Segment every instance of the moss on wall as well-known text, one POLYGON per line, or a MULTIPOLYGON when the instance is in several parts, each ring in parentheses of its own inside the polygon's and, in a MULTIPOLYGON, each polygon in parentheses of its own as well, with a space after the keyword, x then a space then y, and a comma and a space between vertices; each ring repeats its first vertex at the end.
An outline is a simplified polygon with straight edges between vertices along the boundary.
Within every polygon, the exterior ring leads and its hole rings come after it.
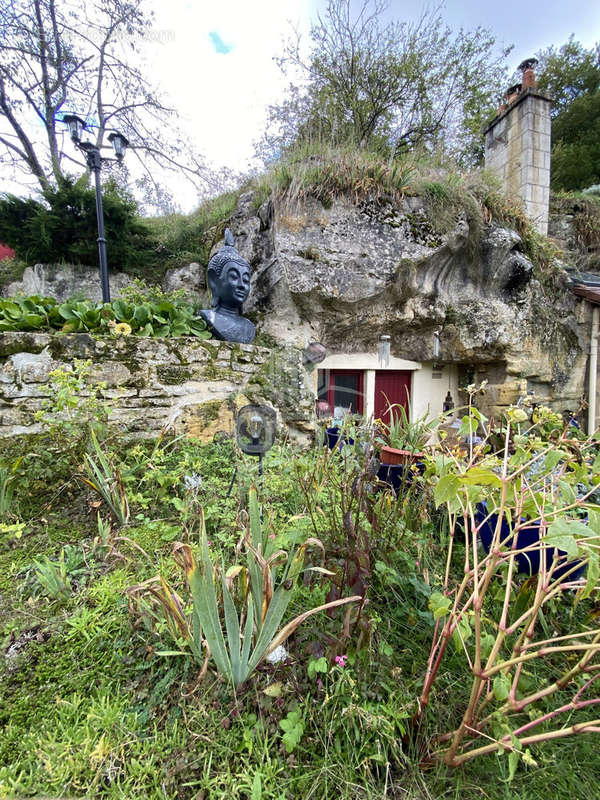
POLYGON ((188 380, 193 379, 194 376, 191 370, 179 366, 171 365, 159 365, 156 369, 157 378, 161 383, 169 385, 179 385, 184 383, 188 380))

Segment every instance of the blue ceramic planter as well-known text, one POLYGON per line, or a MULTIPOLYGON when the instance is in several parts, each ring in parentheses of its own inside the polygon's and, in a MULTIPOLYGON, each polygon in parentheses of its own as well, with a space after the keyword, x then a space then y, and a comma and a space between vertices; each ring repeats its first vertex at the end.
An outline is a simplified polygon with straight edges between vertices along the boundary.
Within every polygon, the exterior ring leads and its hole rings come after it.
POLYGON ((405 465, 392 465, 384 464, 379 467, 377 474, 377 479, 387 484, 393 488, 395 492, 398 492, 404 480, 406 482, 413 480, 410 475, 404 476, 405 465))
POLYGON ((327 447, 331 450, 337 445, 339 438, 339 429, 336 425, 336 427, 327 428, 326 431, 327 447))
MULTIPOLYGON (((533 521, 528 525, 519 530, 516 536, 516 549, 525 551, 517 554, 515 559, 518 573, 533 575, 539 573, 541 560, 543 558, 547 559, 546 566, 550 566, 553 555, 551 549, 538 547, 540 536, 539 522, 533 521)), ((489 553, 498 519, 498 515, 494 514, 482 525, 481 524, 487 515, 486 505, 482 503, 477 506, 475 517, 477 525, 481 525, 479 532, 480 538, 485 551, 489 553)), ((504 518, 501 525, 500 539, 507 549, 513 546, 508 524, 504 518)), ((555 578, 560 578, 573 567, 575 562, 563 563, 553 573, 555 578)), ((568 580, 575 580, 581 577, 585 572, 585 565, 582 565, 579 569, 568 576, 568 580)), ((566 556, 566 552, 558 550, 561 556, 566 556)))
POLYGON ((341 447, 345 443, 354 444, 354 440, 351 438, 344 438, 340 439, 340 430, 337 426, 335 427, 327 428, 326 431, 327 445, 330 450, 333 450, 336 446, 341 447))
POLYGON ((412 484, 415 474, 413 467, 416 465, 418 473, 422 474, 425 468, 424 462, 416 462, 412 465, 403 465, 399 464, 395 465, 385 464, 381 464, 378 470, 377 475, 378 480, 387 484, 393 488, 396 494, 402 486, 408 488, 412 484))

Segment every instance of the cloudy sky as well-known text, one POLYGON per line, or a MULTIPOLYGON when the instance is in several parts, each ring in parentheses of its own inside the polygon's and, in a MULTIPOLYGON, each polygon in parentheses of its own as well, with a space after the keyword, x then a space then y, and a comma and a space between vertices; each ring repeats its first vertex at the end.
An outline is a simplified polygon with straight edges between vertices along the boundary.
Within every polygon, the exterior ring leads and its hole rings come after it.
MULTIPOLYGON (((273 59, 281 50, 283 39, 295 25, 306 36, 312 19, 325 7, 325 0, 167 0, 155 0, 156 19, 148 56, 156 78, 180 113, 189 137, 212 163, 244 172, 252 165, 253 143, 263 128, 266 106, 280 97, 286 83, 273 59)), ((578 0, 575 14, 573 4, 562 0, 494 0, 447 0, 441 6, 442 16, 452 28, 473 29, 479 25, 491 29, 500 45, 515 45, 511 58, 511 68, 543 47, 563 44, 571 33, 588 48, 600 39, 600 3, 596 0, 578 0)), ((388 15, 397 19, 415 20, 427 6, 415 0, 390 0, 388 15)), ((195 198, 181 193, 182 204, 188 208, 195 198)))
MULTIPOLYGON (((326 7, 326 0, 147 0, 156 13, 153 28, 145 48, 145 68, 152 82, 161 88, 167 99, 178 112, 181 124, 189 141, 215 167, 227 167, 236 172, 245 172, 253 167, 254 141, 258 139, 264 127, 267 106, 280 99, 287 84, 273 58, 282 52, 282 42, 296 27, 307 41, 311 20, 326 7)), ((572 34, 588 48, 600 39, 600 0, 578 0, 577 4, 562 0, 443 0, 435 5, 452 29, 490 28, 500 46, 515 45, 509 61, 511 69, 540 49, 551 45, 560 46, 572 34)), ((386 19, 414 21, 430 6, 417 0, 390 0, 386 19)), ((197 195, 180 176, 164 176, 181 209, 188 212, 199 204, 197 195)), ((23 185, 3 180, 1 189, 23 193, 23 185)), ((363 0, 351 0, 359 9, 363 0)))

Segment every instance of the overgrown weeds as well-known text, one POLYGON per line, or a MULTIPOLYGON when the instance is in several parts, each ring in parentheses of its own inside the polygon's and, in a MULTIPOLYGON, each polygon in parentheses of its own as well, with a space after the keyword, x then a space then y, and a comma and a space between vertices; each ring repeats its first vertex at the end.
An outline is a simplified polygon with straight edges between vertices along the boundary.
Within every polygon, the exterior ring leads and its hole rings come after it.
POLYGON ((182 638, 198 661, 204 661, 203 673, 206 669, 209 656, 213 657, 219 673, 238 689, 264 659, 283 645, 301 623, 316 613, 360 600, 360 596, 338 598, 304 612, 280 627, 296 589, 300 575, 312 570, 327 572, 319 567, 304 568, 305 552, 308 546, 324 549, 319 539, 309 538, 287 552, 277 546, 275 535, 268 535, 263 528, 256 489, 250 490, 248 527, 240 543, 245 553, 247 565, 233 565, 227 569, 212 561, 202 513, 200 517, 200 557, 197 561, 191 546, 179 542, 175 547, 175 552, 184 571, 192 608, 191 619, 185 614, 185 604, 161 577, 130 588, 129 595, 141 610, 144 596, 148 594, 155 602, 149 609, 154 617, 164 615, 175 640, 182 638), (207 654, 205 661, 202 642, 205 638, 207 654))
POLYGON ((252 182, 256 192, 258 205, 271 195, 279 202, 291 206, 312 197, 318 200, 328 209, 336 198, 347 197, 357 205, 367 200, 400 203, 407 190, 414 167, 409 159, 383 161, 379 156, 359 149, 327 148, 316 150, 306 147, 294 151, 252 182))
MULTIPOLYGON (((523 407, 511 410, 500 453, 472 441, 476 430, 486 439, 489 424, 474 408, 460 414, 461 447, 436 451, 395 490, 377 479, 375 432, 349 421, 336 450, 275 447, 266 457, 261 487, 262 513, 252 484, 256 475, 230 442, 208 445, 166 435, 156 442, 127 443, 106 436, 101 452, 121 473, 131 512, 126 537, 97 515, 100 508, 76 480, 41 510, 31 498, 48 465, 29 455, 35 440, 11 442, 11 459, 26 455, 13 487, 21 534, 0 541, 0 625, 6 669, 0 672, 0 693, 10 701, 0 706, 0 796, 64 793, 177 800, 205 795, 217 798, 309 798, 406 797, 412 800, 453 795, 528 800, 551 782, 559 800, 581 795, 582 781, 574 765, 583 765, 588 782, 599 774, 592 730, 596 721, 598 509, 593 501, 600 468, 596 442, 563 427, 561 418, 539 407, 530 421, 523 407), (264 657, 279 634, 287 652, 273 665, 264 657), (126 587, 133 585, 141 616, 128 615, 126 587), (324 570, 306 572, 303 546, 315 539, 309 561, 324 570), (535 523, 542 533, 535 544, 520 539, 535 523), (235 459, 240 460, 236 488, 227 499, 235 459), (338 596, 346 605, 311 613, 338 596), (479 543, 491 529, 489 553, 479 543)), ((99 458, 90 439, 80 452, 99 458)), ((70 467, 80 471, 83 456, 70 467)))

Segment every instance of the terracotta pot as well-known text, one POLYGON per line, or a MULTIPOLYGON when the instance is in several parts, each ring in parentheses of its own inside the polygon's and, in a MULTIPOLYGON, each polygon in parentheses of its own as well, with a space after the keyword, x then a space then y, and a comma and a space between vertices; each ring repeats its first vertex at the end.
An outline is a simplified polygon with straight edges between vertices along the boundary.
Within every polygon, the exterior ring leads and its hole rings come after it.
POLYGON ((391 465, 398 464, 407 465, 425 457, 425 453, 420 451, 413 451, 394 448, 387 446, 383 446, 381 449, 381 463, 391 465))

